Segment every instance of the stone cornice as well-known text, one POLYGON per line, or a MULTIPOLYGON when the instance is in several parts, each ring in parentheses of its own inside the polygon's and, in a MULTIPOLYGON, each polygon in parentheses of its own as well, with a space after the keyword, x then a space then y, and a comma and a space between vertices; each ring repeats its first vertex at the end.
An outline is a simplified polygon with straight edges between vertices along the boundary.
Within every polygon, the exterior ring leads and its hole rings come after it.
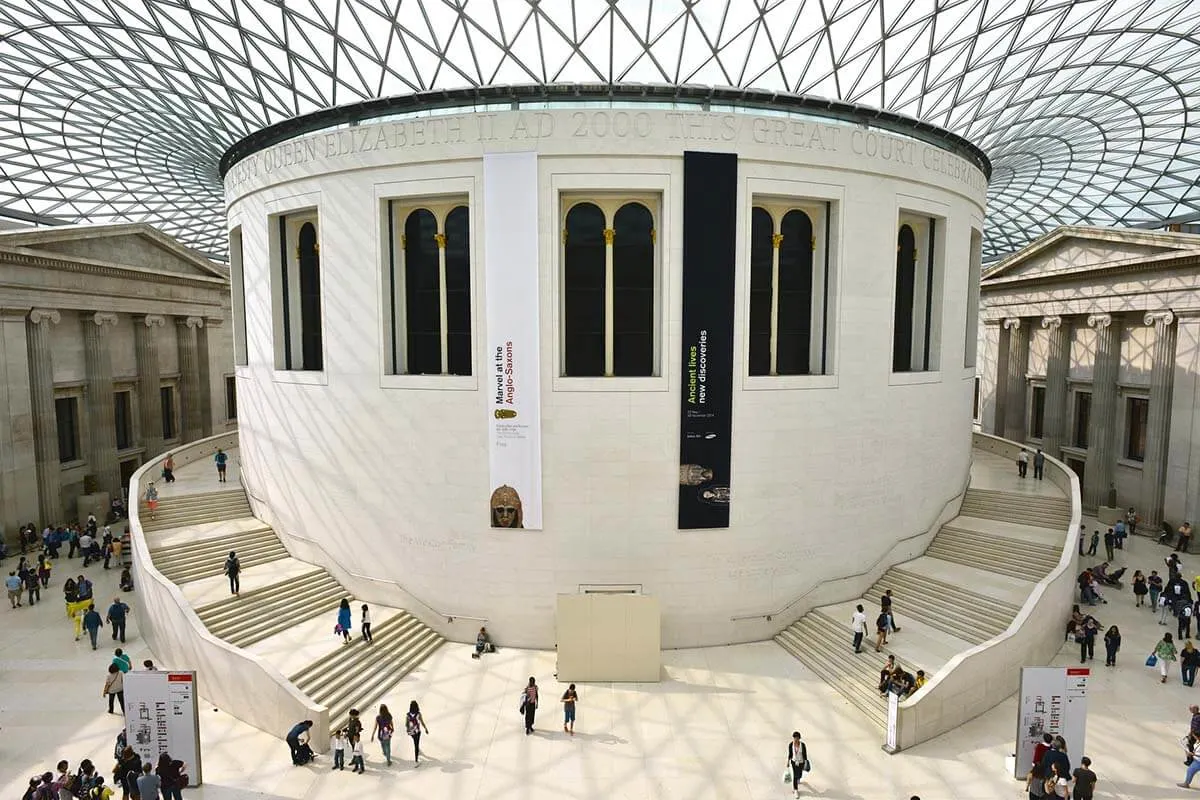
POLYGON ((213 276, 195 275, 112 264, 75 258, 57 258, 49 256, 43 251, 34 251, 22 248, 6 248, 0 245, 0 264, 13 264, 37 268, 159 283, 186 283, 213 288, 229 287, 230 283, 228 279, 213 276))
POLYGON ((1200 270, 1200 251, 1188 251, 1182 254, 1162 254, 1125 261, 1107 266, 1100 265, 1038 275, 984 278, 981 283, 981 295, 995 294, 1022 287, 1052 284, 1089 283, 1102 283, 1098 279, 1122 275, 1143 273, 1188 267, 1194 267, 1200 270))

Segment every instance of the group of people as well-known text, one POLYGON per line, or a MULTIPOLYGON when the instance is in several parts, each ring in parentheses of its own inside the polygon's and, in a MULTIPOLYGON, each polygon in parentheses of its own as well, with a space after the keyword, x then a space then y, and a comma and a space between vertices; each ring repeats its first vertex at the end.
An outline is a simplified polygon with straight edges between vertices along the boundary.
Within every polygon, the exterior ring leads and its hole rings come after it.
POLYGON ((91 759, 83 759, 75 770, 71 770, 69 760, 58 761, 55 769, 29 779, 28 787, 21 800, 110 800, 119 789, 123 800, 134 798, 142 800, 182 800, 182 789, 188 785, 187 765, 166 752, 162 753, 155 762, 145 761, 127 744, 125 731, 118 735, 113 755, 114 765, 111 771, 111 784, 91 759))
POLYGON ((1080 766, 1072 771, 1066 740, 1062 737, 1044 733, 1041 741, 1035 747, 1031 766, 1026 777, 1026 789, 1030 800, 1038 800, 1042 798, 1073 798, 1077 800, 1093 800, 1098 777, 1091 767, 1092 761, 1086 756, 1080 759, 1080 766))
POLYGON ((880 679, 877 689, 882 697, 886 697, 891 693, 897 694, 902 699, 909 697, 926 684, 927 680, 925 672, 919 669, 913 674, 904 669, 897 663, 894 655, 889 655, 883 667, 880 671, 880 679))

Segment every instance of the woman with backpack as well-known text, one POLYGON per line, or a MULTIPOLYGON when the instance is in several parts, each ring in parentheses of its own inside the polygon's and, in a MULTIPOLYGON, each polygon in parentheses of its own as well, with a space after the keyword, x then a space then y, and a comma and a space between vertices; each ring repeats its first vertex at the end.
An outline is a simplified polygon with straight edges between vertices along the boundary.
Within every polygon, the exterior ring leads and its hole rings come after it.
POLYGON ((538 688, 536 684, 535 678, 531 676, 528 681, 527 686, 523 689, 520 710, 524 717, 526 735, 530 735, 533 731, 533 727, 538 703, 538 688))
POLYGON ((417 701, 412 700, 406 718, 406 733, 412 738, 414 749, 414 757, 415 765, 419 767, 420 745, 420 740, 422 729, 428 735, 428 729, 424 721, 417 701))
POLYGON ((374 725, 371 735, 372 742, 378 736, 387 765, 391 766, 391 742, 394 731, 394 725, 392 716, 386 704, 381 704, 374 725))
POLYGON ((160 780, 163 800, 182 800, 181 790, 187 785, 186 765, 180 760, 172 759, 169 753, 165 752, 160 755, 155 772, 160 780))

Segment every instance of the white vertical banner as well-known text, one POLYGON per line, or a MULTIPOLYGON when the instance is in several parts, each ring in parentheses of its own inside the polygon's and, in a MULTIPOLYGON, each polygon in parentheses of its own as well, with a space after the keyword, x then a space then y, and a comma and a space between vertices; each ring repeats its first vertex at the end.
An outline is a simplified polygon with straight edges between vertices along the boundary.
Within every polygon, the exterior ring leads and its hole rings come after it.
POLYGON ((163 671, 138 671, 126 672, 123 682, 127 744, 146 762, 157 763, 159 756, 165 752, 186 764, 190 787, 202 783, 201 758, 199 744, 199 722, 195 672, 163 671))
POLYGON ((887 699, 887 713, 886 734, 884 750, 890 753, 895 753, 898 748, 898 713, 899 695, 895 692, 889 691, 887 699))
POLYGON ((490 496, 489 516, 491 527, 542 529, 540 425, 540 378, 538 208, 537 154, 533 153, 485 154, 483 164, 484 255, 488 366, 485 371, 488 402, 490 496))
POLYGON ((1023 780, 1030 769, 1034 750, 1045 734, 1064 737, 1073 764, 1078 763, 1078 759, 1084 752, 1087 710, 1087 685, 1090 672, 1089 668, 1069 667, 1023 667, 1020 682, 1016 739, 1014 777, 1023 780))

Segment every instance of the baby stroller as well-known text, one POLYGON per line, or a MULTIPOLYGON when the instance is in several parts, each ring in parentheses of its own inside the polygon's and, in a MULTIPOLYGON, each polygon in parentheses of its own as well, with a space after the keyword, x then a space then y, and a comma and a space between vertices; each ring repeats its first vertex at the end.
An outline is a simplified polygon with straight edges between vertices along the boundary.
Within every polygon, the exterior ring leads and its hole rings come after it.
POLYGON ((303 765, 311 762, 314 758, 314 753, 310 746, 307 742, 302 742, 298 747, 295 753, 294 760, 294 765, 303 765))

